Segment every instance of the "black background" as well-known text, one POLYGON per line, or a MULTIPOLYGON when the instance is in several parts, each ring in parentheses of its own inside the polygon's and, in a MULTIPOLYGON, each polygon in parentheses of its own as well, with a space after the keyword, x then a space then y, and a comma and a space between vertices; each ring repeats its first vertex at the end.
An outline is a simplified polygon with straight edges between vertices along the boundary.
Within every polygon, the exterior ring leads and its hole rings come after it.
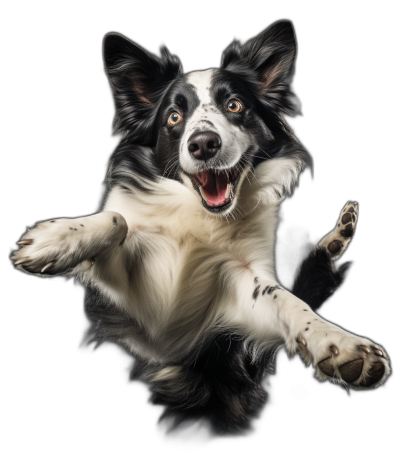
POLYGON ((120 32, 155 53, 163 43, 181 59, 185 72, 218 66, 222 50, 234 39, 247 40, 279 19, 293 20, 299 47, 294 87, 303 104, 303 117, 291 122, 295 132, 314 157, 314 178, 305 173, 293 198, 283 205, 283 216, 305 225, 316 239, 331 231, 344 204, 351 199, 360 202, 360 217, 355 238, 343 259, 355 261, 345 286, 320 312, 322 316, 347 330, 381 344, 392 359, 393 375, 378 390, 361 393, 316 381, 312 368, 306 368, 298 357, 290 360, 283 352, 278 355, 277 372, 270 380, 270 401, 252 439, 267 443, 274 437, 289 443, 305 438, 308 442, 323 442, 331 456, 346 443, 360 443, 365 438, 381 438, 390 446, 385 430, 395 413, 394 399, 397 369, 397 339, 394 324, 398 314, 397 290, 394 281, 398 264, 393 223, 395 185, 390 181, 396 156, 390 126, 391 91, 395 82, 390 68, 388 31, 373 10, 358 12, 293 7, 272 8, 266 4, 249 4, 246 11, 232 11, 228 3, 220 13, 206 5, 172 3, 160 9, 155 5, 140 9, 112 6, 87 12, 60 9, 43 12, 24 11, 24 22, 14 22, 7 49, 5 98, 11 100, 6 141, 12 145, 7 154, 8 169, 3 175, 4 200, 9 211, 5 262, 8 286, 2 297, 9 300, 4 316, 9 324, 3 331, 6 353, 7 428, 12 442, 66 443, 73 449, 80 444, 114 438, 126 443, 159 439, 155 429, 158 411, 147 404, 147 390, 128 381, 131 359, 114 346, 82 347, 81 343, 87 324, 83 311, 83 288, 69 280, 29 277, 13 269, 7 257, 24 231, 40 220, 89 215, 99 210, 108 158, 116 142, 110 135, 114 109, 102 62, 102 39, 107 32, 120 32))

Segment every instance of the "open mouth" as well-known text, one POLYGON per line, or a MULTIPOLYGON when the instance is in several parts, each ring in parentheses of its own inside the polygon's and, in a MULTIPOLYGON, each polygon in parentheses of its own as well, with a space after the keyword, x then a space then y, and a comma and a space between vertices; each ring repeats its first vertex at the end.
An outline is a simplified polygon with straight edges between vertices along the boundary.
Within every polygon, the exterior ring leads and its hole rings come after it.
POLYGON ((235 196, 235 190, 237 182, 239 178, 240 171, 238 165, 227 170, 217 170, 211 169, 190 175, 194 188, 199 192, 202 198, 203 206, 212 212, 220 212, 228 208, 232 203, 235 196))

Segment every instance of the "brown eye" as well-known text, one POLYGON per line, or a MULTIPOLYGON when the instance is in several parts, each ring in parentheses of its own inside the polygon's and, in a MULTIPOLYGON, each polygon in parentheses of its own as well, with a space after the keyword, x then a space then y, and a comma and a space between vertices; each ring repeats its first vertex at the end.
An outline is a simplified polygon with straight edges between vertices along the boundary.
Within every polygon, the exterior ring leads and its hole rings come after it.
POLYGON ((242 109, 242 104, 237 100, 230 100, 227 107, 227 110, 234 113, 240 112, 242 109))
POLYGON ((172 112, 174 113, 171 113, 168 119, 168 123, 169 125, 174 126, 180 122, 182 121, 183 117, 178 113, 176 112, 172 112))

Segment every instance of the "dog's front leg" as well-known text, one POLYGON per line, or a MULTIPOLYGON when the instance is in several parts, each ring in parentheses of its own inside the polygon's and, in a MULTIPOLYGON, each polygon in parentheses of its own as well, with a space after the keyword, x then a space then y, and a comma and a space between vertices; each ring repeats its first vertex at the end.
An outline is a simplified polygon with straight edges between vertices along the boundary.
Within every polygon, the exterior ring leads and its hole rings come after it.
MULTIPOLYGON (((312 363, 316 367, 318 379, 335 378, 357 387, 375 387, 383 383, 390 373, 389 359, 383 348, 367 339, 351 333, 324 319, 314 312, 308 305, 274 282, 263 281, 256 279, 256 283, 247 292, 248 301, 247 308, 243 308, 240 314, 242 329, 255 346, 256 350, 274 343, 284 343, 290 354, 298 351, 308 364, 312 363)), ((243 290, 241 295, 243 299, 243 290)))
POLYGON ((128 228, 125 220, 119 213, 110 211, 79 218, 63 218, 40 222, 26 232, 18 243, 20 249, 14 252, 11 257, 17 267, 22 270, 37 274, 43 273, 53 275, 64 273, 78 267, 77 271, 87 270, 92 265, 94 257, 121 243, 126 236, 128 228))

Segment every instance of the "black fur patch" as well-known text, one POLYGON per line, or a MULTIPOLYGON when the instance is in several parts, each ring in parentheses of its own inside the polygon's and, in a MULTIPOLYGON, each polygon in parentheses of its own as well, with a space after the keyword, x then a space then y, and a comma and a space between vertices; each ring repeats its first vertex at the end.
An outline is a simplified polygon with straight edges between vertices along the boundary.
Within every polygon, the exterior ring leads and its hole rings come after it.
MULTIPOLYGON (((190 358, 190 362, 183 364, 177 378, 157 381, 151 383, 152 403, 167 405, 161 419, 170 419, 171 430, 186 422, 205 418, 211 425, 214 432, 218 434, 237 434, 249 429, 251 419, 258 416, 267 399, 267 393, 262 386, 262 382, 266 374, 274 372, 274 367, 276 347, 266 350, 257 362, 253 362, 249 354, 245 352, 243 342, 240 338, 221 334, 215 338, 196 355, 190 358)), ((131 375, 131 379, 145 379, 161 369, 140 360, 135 362, 131 375)))
POLYGON ((267 290, 267 294, 270 295, 276 290, 279 290, 280 288, 280 287, 276 285, 276 286, 269 287, 267 290))
POLYGON ((253 294, 252 296, 254 300, 257 300, 258 296, 260 292, 260 286, 258 285, 254 290, 253 294))
POLYGON ((304 256, 300 262, 289 289, 292 293, 304 301, 316 312, 320 309, 325 302, 341 287, 345 279, 351 265, 350 261, 338 266, 333 262, 324 247, 313 246, 309 246, 304 256))

